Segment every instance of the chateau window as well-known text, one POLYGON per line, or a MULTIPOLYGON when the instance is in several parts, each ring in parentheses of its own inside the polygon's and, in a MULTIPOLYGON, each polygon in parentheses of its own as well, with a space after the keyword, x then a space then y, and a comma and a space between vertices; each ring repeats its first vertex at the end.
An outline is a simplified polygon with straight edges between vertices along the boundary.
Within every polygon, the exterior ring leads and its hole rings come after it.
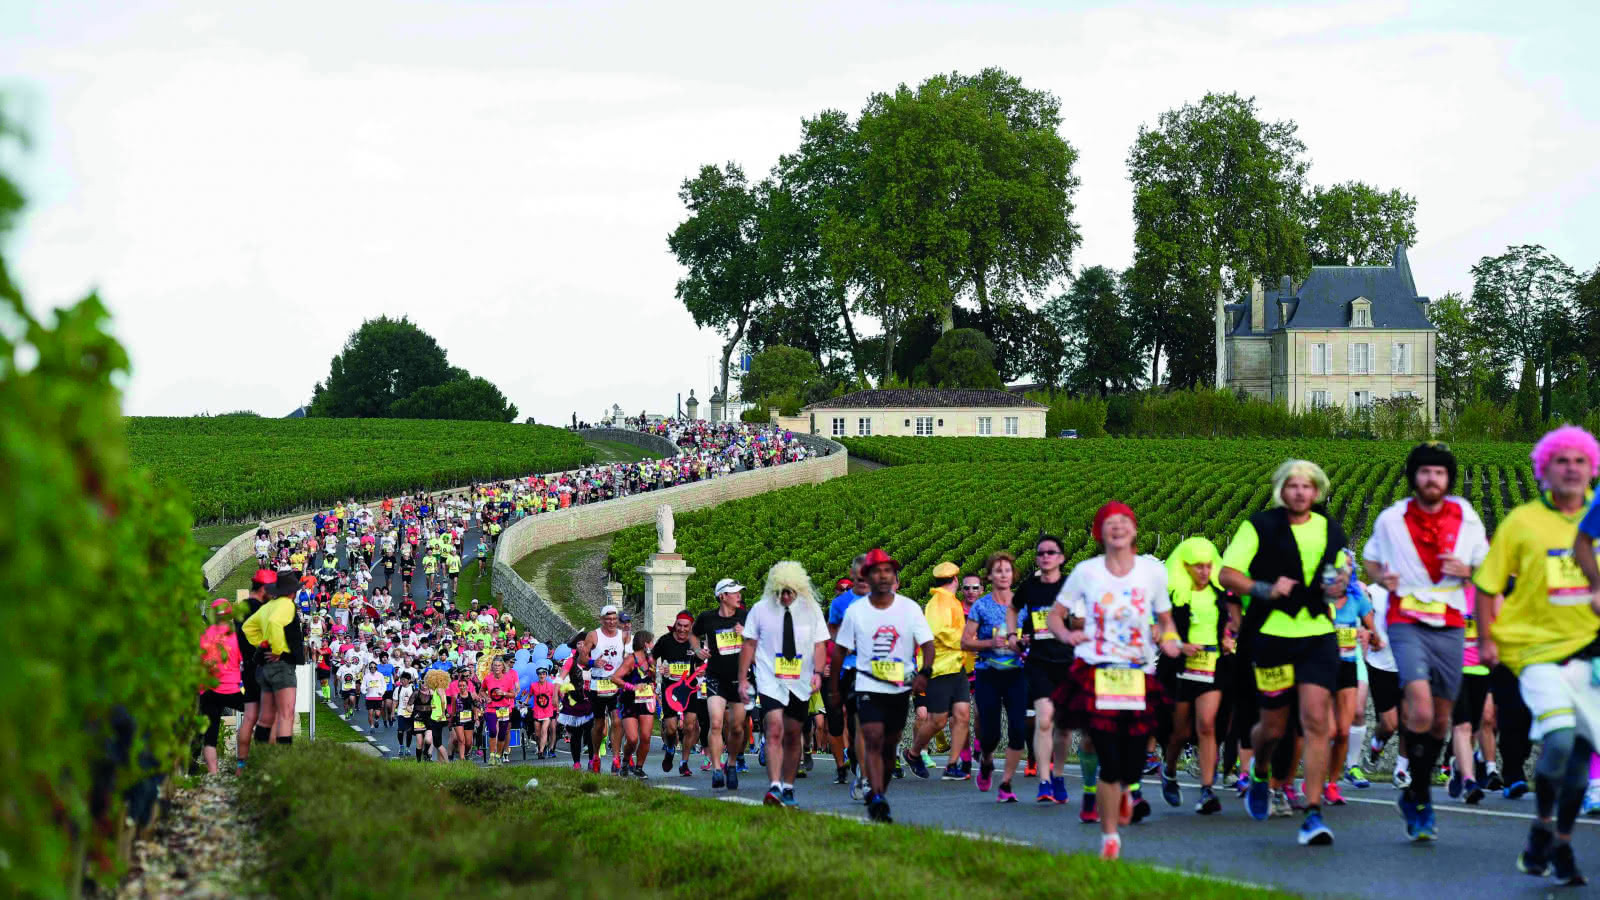
POLYGON ((1372 344, 1364 343, 1352 343, 1349 348, 1349 375, 1367 375, 1371 373, 1372 344))
POLYGON ((986 436, 993 434, 992 425, 992 417, 986 416, 981 416, 977 418, 977 431, 978 435, 986 436))
POLYGON ((1361 410, 1370 408, 1372 405, 1372 393, 1369 391, 1360 390, 1351 392, 1351 405, 1353 409, 1361 410))
POLYGON ((1391 349, 1391 373, 1398 375, 1408 375, 1412 373, 1412 345, 1407 343, 1395 343, 1391 349))
POLYGON ((871 423, 871 419, 866 417, 858 418, 858 436, 869 436, 872 434, 871 423))
POLYGON ((832 435, 836 437, 846 435, 846 419, 843 417, 834 417, 832 420, 832 435))
POLYGON ((1005 434, 1014 436, 1019 434, 1019 417, 1004 417, 1004 424, 1005 434))
POLYGON ((934 432, 933 417, 929 416, 927 417, 916 417, 915 434, 918 436, 931 436, 934 432))
POLYGON ((1325 390, 1311 390, 1308 395, 1308 404, 1311 409, 1322 409, 1328 407, 1328 392, 1325 390))
POLYGON ((1314 343, 1309 346, 1310 375, 1325 375, 1330 374, 1329 369, 1329 343, 1314 343))
POLYGON ((1372 328, 1371 309, 1370 301, 1363 298, 1358 298, 1352 302, 1352 310, 1351 327, 1358 328, 1372 328))

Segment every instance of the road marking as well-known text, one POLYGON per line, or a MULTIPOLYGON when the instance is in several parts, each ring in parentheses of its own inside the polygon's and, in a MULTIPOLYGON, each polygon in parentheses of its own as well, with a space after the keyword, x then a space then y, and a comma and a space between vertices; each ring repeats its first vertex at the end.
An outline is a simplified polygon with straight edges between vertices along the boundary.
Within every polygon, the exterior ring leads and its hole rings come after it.
POLYGON ((696 788, 689 786, 661 783, 654 783, 652 786, 662 789, 680 792, 691 792, 696 788))
POLYGON ((984 833, 951 829, 945 829, 941 831, 945 834, 976 840, 996 842, 1009 845, 1029 847, 1033 846, 1030 842, 1007 837, 996 834, 988 834, 984 833))
POLYGON ((762 801, 744 797, 734 796, 723 796, 716 799, 725 802, 737 803, 743 805, 758 806, 762 805, 762 801))
POLYGON ((379 749, 386 753, 390 753, 394 751, 386 745, 378 744, 379 749))
MULTIPOLYGON (((1533 814, 1485 809, 1460 805, 1435 803, 1435 812, 1448 812, 1480 816, 1516 819, 1532 821, 1537 817, 1533 814)), ((1384 800, 1351 796, 1347 793, 1344 799, 1349 803, 1395 807, 1395 800, 1384 800)), ((1576 823, 1592 826, 1600 826, 1600 820, 1592 818, 1580 817, 1576 823)), ((1199 790, 1199 784, 1179 781, 1181 787, 1199 790)), ((1159 778, 1145 779, 1145 783, 1159 784, 1159 778)))
POLYGON ((1165 873, 1196 878, 1237 887, 1266 891, 1280 890, 1270 885, 1250 882, 1188 869, 1182 869, 1149 863, 1141 859, 1133 861, 1142 866, 1165 873))

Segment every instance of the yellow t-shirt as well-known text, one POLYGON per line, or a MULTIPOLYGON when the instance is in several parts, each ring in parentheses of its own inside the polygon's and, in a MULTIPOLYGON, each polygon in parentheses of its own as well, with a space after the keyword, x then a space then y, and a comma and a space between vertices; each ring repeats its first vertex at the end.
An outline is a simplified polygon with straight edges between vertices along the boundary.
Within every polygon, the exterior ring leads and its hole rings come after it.
POLYGON ((1600 620, 1590 608, 1587 582, 1571 556, 1571 548, 1577 536, 1582 510, 1569 516, 1556 511, 1544 497, 1518 506, 1499 523, 1486 558, 1473 579, 1482 595, 1502 594, 1513 576, 1516 582, 1492 627, 1492 637, 1499 648, 1501 660, 1517 674, 1530 664, 1560 661, 1595 639, 1600 620))
POLYGON ((948 589, 932 588, 930 599, 924 611, 926 620, 934 636, 934 663, 932 669, 933 677, 971 670, 967 661, 968 655, 961 650, 960 643, 965 624, 965 617, 959 600, 948 589))
MULTIPOLYGON (((1328 539, 1328 520, 1314 511, 1306 522, 1290 526, 1302 561, 1303 585, 1321 585, 1319 567, 1328 539)), ((1261 633, 1281 637, 1308 637, 1334 633, 1331 616, 1315 614, 1308 609, 1302 609, 1293 617, 1280 610, 1274 610, 1268 615, 1261 628, 1261 633)), ((1245 520, 1223 554, 1222 565, 1247 574, 1259 547, 1259 536, 1251 522, 1245 520)), ((1336 559, 1343 566, 1346 558, 1342 550, 1336 559)), ((1246 610, 1251 600, 1245 597, 1246 610)))

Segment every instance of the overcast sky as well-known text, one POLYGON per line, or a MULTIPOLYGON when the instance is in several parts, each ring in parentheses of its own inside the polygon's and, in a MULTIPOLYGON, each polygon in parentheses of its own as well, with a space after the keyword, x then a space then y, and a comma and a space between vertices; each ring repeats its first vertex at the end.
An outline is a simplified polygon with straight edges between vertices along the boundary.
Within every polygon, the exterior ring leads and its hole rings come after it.
POLYGON ((1106 8, 1064 3, 683 3, 203 2, 10 0, 0 4, 0 74, 34 140, 27 155, 4 154, 32 201, 6 252, 35 310, 100 289, 135 363, 125 406, 130 415, 182 415, 244 408, 281 416, 305 401, 349 333, 366 317, 406 314, 441 342, 453 363, 495 381, 524 414, 557 423, 610 406, 670 412, 678 392, 709 393, 718 337, 698 330, 672 294, 679 271, 664 240, 683 215, 676 187, 702 163, 736 160, 757 177, 797 143, 800 119, 830 107, 858 113, 868 94, 939 72, 997 65, 1062 98, 1062 134, 1079 151, 1076 221, 1084 238, 1073 265, 1128 265, 1133 247, 1125 155, 1140 125, 1211 90, 1254 95, 1264 116, 1298 121, 1315 184, 1357 179, 1417 196, 1419 241, 1410 258, 1422 294, 1470 290, 1470 265, 1512 243, 1542 243, 1581 271, 1600 263, 1600 67, 1593 58, 1598 3, 1121 4, 1106 8))

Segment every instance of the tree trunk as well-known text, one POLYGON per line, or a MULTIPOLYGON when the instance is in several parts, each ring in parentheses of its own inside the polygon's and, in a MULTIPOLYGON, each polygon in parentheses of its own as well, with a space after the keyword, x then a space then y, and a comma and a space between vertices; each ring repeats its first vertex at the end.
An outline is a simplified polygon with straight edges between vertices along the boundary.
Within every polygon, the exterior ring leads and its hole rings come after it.
POLYGON ((1543 377, 1541 391, 1541 421, 1548 421, 1551 415, 1552 397, 1552 376, 1551 372, 1553 351, 1547 339, 1542 346, 1543 354, 1543 377))
POLYGON ((841 288, 834 291, 846 332, 854 371, 859 379, 863 370, 860 356, 859 343, 853 325, 848 306, 847 292, 841 288))
POLYGON ((720 378, 721 391, 726 411, 728 402, 729 366, 731 355, 743 336, 748 322, 748 317, 740 319, 735 331, 723 348, 721 361, 720 378))
POLYGON ((1162 343, 1159 337, 1153 339, 1152 345, 1151 386, 1152 390, 1158 386, 1159 363, 1161 354, 1162 343))

